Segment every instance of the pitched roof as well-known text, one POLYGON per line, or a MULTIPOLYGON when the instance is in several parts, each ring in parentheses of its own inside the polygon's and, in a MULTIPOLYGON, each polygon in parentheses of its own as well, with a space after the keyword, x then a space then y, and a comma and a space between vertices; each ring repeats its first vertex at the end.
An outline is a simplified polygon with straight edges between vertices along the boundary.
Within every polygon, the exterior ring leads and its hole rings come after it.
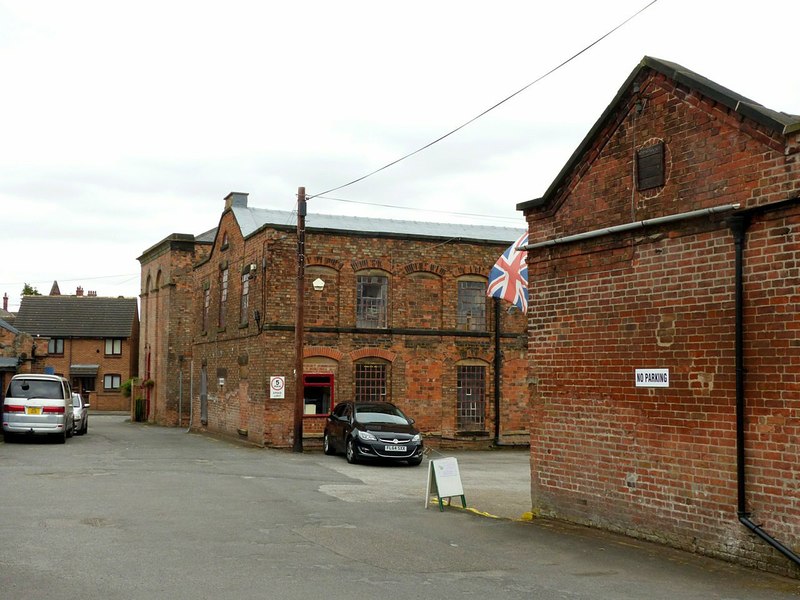
MULTIPOLYGON (((522 221, 519 227, 505 227, 412 221, 308 213, 305 222, 307 231, 322 231, 379 236, 386 235, 408 236, 418 238, 439 238, 448 239, 457 238, 471 241, 497 243, 512 243, 518 238, 525 225, 522 221)), ((271 226, 292 228, 296 227, 296 213, 292 212, 239 206, 233 206, 232 210, 245 239, 267 225, 271 226)))
POLYGON ((115 338, 131 338, 133 326, 138 317, 138 306, 136 298, 116 298, 89 296, 23 296, 15 324, 16 328, 31 334, 52 337, 115 338))
POLYGON ((21 332, 15 327, 3 319, 0 319, 0 328, 6 329, 8 331, 16 335, 17 334, 21 332))
POLYGON ((633 84, 643 69, 651 69, 686 87, 690 88, 742 115, 780 134, 787 135, 800 129, 800 116, 772 110, 675 63, 651 57, 645 56, 626 80, 612 101, 599 118, 541 198, 519 203, 516 209, 522 211, 548 203, 564 183, 589 146, 593 143, 595 137, 613 114, 621 100, 631 92, 633 84))

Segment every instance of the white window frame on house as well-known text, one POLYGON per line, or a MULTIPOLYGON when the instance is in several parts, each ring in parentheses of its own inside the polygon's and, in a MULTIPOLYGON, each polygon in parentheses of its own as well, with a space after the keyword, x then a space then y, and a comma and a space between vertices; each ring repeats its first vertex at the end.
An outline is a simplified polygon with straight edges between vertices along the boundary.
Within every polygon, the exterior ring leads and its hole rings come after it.
POLYGON ((64 338, 50 338, 48 342, 48 354, 53 355, 64 355, 64 338))
POLYGON ((104 391, 119 391, 121 384, 121 375, 117 374, 105 374, 103 378, 104 386, 104 391))
POLYGON ((105 338, 105 356, 121 356, 122 352, 122 338, 105 338))

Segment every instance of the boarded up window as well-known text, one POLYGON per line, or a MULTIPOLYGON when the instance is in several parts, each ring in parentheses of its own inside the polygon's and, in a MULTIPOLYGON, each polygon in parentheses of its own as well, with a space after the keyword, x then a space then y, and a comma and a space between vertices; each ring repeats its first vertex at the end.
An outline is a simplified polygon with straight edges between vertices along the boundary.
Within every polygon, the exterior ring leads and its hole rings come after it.
POLYGON ((650 189, 664 185, 665 181, 664 172, 664 144, 661 142, 641 149, 637 153, 637 190, 643 190, 650 189))

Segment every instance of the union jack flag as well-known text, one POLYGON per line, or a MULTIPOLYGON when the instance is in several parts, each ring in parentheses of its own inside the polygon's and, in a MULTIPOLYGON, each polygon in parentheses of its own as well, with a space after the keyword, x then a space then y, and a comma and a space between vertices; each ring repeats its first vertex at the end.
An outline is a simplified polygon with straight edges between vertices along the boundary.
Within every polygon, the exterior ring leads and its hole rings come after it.
POLYGON ((487 297, 498 297, 515 305, 523 312, 527 312, 528 296, 528 270, 526 260, 527 252, 516 249, 528 243, 528 233, 526 232, 503 253, 490 271, 487 292, 487 297))

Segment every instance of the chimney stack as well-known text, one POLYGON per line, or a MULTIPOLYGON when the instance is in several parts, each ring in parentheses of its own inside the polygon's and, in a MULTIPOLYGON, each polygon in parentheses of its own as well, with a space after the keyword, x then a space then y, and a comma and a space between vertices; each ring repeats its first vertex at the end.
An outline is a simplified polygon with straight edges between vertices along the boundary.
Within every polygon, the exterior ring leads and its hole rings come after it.
POLYGON ((84 291, 82 287, 83 286, 78 286, 76 290, 76 296, 81 297, 84 295, 84 291))
POLYGON ((87 292, 87 296, 90 297, 95 297, 97 296, 97 292, 92 290, 90 290, 87 292))
POLYGON ((9 299, 7 293, 4 293, 3 300, 3 309, 4 311, 8 311, 8 301, 9 299))
POLYGON ((229 210, 234 207, 247 208, 248 204, 248 193, 230 192, 225 198, 225 210, 229 210))

